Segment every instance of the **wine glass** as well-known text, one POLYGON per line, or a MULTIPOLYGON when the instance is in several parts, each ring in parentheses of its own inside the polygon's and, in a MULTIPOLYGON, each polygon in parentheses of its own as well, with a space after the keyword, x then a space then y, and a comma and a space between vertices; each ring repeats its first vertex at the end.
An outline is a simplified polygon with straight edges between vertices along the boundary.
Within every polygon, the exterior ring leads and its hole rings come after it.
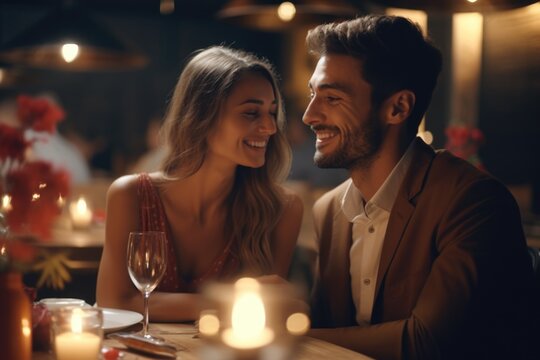
POLYGON ((130 232, 128 240, 127 263, 129 275, 133 283, 143 295, 144 299, 144 318, 142 335, 146 338, 153 338, 148 333, 148 302, 150 294, 157 286, 165 273, 167 260, 166 255, 166 241, 164 232, 154 231, 147 231, 143 232, 130 232))

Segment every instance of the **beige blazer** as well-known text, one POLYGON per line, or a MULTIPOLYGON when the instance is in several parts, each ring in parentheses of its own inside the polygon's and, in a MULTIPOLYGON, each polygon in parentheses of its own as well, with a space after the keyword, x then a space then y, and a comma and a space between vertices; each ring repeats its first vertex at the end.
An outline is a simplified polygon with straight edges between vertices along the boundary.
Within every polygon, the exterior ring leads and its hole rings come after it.
POLYGON ((533 273, 522 229, 519 211, 513 197, 500 182, 447 152, 437 152, 417 138, 412 162, 402 184, 390 216, 379 265, 371 326, 359 327, 355 319, 355 309, 351 294, 349 252, 351 244, 352 224, 348 222, 341 210, 341 201, 350 179, 324 195, 314 205, 314 218, 319 245, 319 260, 312 307, 312 321, 315 328, 339 328, 335 330, 314 330, 317 336, 379 359, 423 358, 427 359, 508 358, 517 359, 528 344, 531 321, 538 318, 532 306, 533 273))

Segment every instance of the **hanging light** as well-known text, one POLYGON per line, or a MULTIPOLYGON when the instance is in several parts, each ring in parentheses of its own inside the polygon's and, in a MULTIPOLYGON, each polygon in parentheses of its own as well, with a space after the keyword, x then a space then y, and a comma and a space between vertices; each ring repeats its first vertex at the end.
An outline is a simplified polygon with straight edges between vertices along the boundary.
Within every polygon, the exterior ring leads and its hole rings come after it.
POLYGON ((450 12, 485 12, 511 9, 530 5, 537 2, 539 0, 370 0, 371 2, 390 7, 405 8, 429 11, 450 12))
POLYGON ((294 1, 272 0, 231 0, 217 13, 217 17, 226 21, 244 26, 262 30, 275 31, 285 30, 295 26, 319 24, 344 19, 352 18, 358 13, 358 9, 352 5, 348 4, 346 0, 298 0, 294 1))
POLYGON ((80 71, 95 70, 113 70, 138 68, 144 66, 148 61, 146 57, 130 49, 116 38, 108 31, 93 20, 79 8, 69 7, 51 13, 15 37, 0 48, 0 59, 6 62, 33 67, 80 71))

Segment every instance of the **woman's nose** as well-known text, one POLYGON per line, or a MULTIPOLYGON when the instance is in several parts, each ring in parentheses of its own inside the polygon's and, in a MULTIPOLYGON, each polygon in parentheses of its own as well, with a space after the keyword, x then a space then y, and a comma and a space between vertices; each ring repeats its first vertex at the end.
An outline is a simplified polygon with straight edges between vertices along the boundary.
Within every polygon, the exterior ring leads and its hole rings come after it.
POLYGON ((277 132, 276 120, 274 116, 272 115, 267 115, 262 119, 260 124, 259 127, 259 132, 265 134, 272 135, 277 132))

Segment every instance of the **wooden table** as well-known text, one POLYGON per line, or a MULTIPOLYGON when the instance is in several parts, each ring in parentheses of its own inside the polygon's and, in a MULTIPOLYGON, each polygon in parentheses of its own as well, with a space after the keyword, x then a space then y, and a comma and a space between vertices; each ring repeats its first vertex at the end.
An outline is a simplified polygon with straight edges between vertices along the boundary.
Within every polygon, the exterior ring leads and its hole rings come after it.
MULTIPOLYGON (((185 324, 163 324, 150 324, 150 333, 157 336, 164 338, 179 349, 177 353, 177 359, 188 360, 192 360, 199 359, 200 350, 205 343, 199 338, 195 336, 196 332, 193 325, 185 324)), ((298 347, 296 353, 292 358, 296 360, 326 360, 330 359, 353 360, 369 360, 370 358, 364 355, 324 341, 308 337, 302 337, 298 343, 298 347)), ((124 346, 115 340, 111 339, 105 339, 104 346, 121 349, 124 354, 124 356, 118 360, 133 360, 156 359, 159 357, 153 357, 138 353, 127 351, 124 346)), ((54 360, 54 355, 42 352, 37 352, 33 354, 32 360, 54 360)))

